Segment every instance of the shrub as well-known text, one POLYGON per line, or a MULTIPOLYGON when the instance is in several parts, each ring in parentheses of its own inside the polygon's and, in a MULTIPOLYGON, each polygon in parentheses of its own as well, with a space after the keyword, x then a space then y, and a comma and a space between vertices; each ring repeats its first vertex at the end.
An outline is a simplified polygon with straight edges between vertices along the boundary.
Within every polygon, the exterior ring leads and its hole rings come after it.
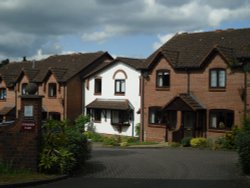
POLYGON ((184 137, 181 141, 181 145, 184 147, 189 147, 190 146, 190 142, 192 138, 193 137, 184 137))
POLYGON ((250 174, 250 138, 250 119, 246 119, 243 125, 242 131, 241 129, 236 137, 236 143, 239 156, 239 159, 243 172, 247 174, 250 174))
POLYGON ((120 141, 119 140, 118 138, 111 136, 113 137, 106 137, 103 139, 103 143, 104 145, 119 146, 120 141))
POLYGON ((89 156, 90 151, 88 145, 87 138, 82 134, 83 128, 82 124, 77 124, 74 126, 70 126, 68 121, 63 121, 63 122, 52 120, 48 120, 43 126, 43 135, 42 150, 40 155, 40 159, 39 166, 41 171, 48 173, 54 173, 67 174, 71 173, 80 167, 81 167, 84 162, 89 156))
POLYGON ((207 145, 207 139, 202 137, 197 137, 199 138, 192 138, 190 142, 190 145, 195 148, 203 148, 207 147, 208 143, 207 145))
POLYGON ((170 147, 176 148, 181 146, 181 144, 177 142, 172 142, 170 145, 170 147))
POLYGON ((135 127, 135 130, 136 136, 140 136, 140 123, 137 123, 135 127))
POLYGON ((95 133, 97 132, 86 131, 85 133, 84 131, 84 135, 88 138, 86 139, 90 139, 94 142, 102 142, 104 138, 101 134, 95 133))
POLYGON ((239 129, 237 126, 233 127, 232 131, 228 132, 223 135, 224 136, 215 141, 215 143, 218 148, 227 149, 231 150, 232 149, 236 149, 236 142, 235 142, 237 134, 239 133, 239 129))

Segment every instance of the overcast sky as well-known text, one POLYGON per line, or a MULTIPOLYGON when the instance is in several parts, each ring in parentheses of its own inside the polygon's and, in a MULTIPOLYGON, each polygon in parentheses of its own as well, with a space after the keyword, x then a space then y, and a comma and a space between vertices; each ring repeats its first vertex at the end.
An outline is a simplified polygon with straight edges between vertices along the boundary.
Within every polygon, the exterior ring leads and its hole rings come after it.
POLYGON ((58 54, 80 52, 107 51, 114 56, 123 56, 144 58, 148 56, 157 48, 178 32, 195 32, 231 28, 245 28, 250 27, 250 0, 0 0, 0 60, 8 58, 11 60, 21 60, 22 56, 27 56, 27 59, 36 59, 43 58, 49 55, 58 54))

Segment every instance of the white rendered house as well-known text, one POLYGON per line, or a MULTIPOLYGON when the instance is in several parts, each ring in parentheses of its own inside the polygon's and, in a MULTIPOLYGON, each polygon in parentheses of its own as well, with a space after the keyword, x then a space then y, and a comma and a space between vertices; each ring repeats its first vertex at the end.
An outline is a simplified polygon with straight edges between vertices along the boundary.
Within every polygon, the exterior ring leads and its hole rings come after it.
POLYGON ((88 74, 85 78, 84 90, 85 100, 85 113, 90 115, 93 124, 96 132, 100 133, 116 135, 132 136, 136 136, 135 131, 135 127, 137 123, 140 123, 140 105, 141 101, 140 92, 140 79, 141 73, 140 69, 143 68, 144 61, 139 59, 123 58, 118 58, 113 61, 101 67, 97 68, 88 74))

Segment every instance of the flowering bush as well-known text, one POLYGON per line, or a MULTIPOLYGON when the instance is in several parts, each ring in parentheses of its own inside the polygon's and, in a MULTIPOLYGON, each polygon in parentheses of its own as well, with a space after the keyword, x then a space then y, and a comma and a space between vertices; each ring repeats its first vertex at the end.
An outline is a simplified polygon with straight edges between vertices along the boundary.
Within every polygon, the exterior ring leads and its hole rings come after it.
POLYGON ((190 142, 190 145, 195 148, 204 148, 208 146, 208 142, 206 138, 200 137, 196 138, 192 138, 190 142))

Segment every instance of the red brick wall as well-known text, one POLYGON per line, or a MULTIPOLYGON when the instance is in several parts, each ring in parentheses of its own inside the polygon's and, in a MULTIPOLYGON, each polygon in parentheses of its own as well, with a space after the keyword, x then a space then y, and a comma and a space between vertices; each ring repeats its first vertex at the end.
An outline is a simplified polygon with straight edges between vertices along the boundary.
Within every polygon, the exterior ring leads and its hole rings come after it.
MULTIPOLYGON (((209 123, 209 109, 230 109, 234 110, 235 117, 234 117, 236 125, 240 125, 243 114, 243 103, 240 97, 239 92, 239 88, 244 87, 244 74, 239 71, 232 71, 228 66, 220 55, 215 55, 211 60, 204 70, 190 72, 190 91, 198 100, 202 104, 207 108, 207 128, 209 123), (227 81, 226 89, 222 91, 217 91, 209 89, 209 70, 212 68, 225 68, 227 73, 226 77, 227 81)), ((142 113, 144 113, 144 136, 145 140, 152 140, 163 141, 165 138, 165 128, 162 126, 155 126, 148 124, 148 107, 153 106, 163 106, 169 102, 174 97, 182 93, 187 93, 187 87, 188 79, 187 72, 178 72, 174 70, 164 58, 161 58, 154 68, 149 76, 149 79, 145 79, 145 83, 144 108, 142 113), (161 91, 156 89, 156 71, 160 69, 170 69, 170 89, 161 91)), ((214 136, 221 135, 221 133, 213 132, 209 129, 206 135, 210 136, 214 136)), ((250 103, 250 87, 248 90, 248 103, 250 103)))
POLYGON ((34 171, 38 171, 38 160, 40 148, 40 144, 41 114, 41 98, 37 97, 33 98, 28 98, 22 99, 22 109, 20 119, 16 120, 18 121, 12 125, 4 127, 0 127, 0 157, 5 163, 9 163, 13 165, 13 167, 18 168, 23 168, 30 169, 34 171), (23 118, 23 105, 33 105, 34 118, 28 120, 23 118), (35 125, 34 129, 30 130, 23 130, 23 123, 28 121, 33 122, 35 125))
POLYGON ((72 120, 73 120, 77 117, 82 113, 82 82, 80 79, 79 74, 68 81, 67 86, 67 97, 66 99, 67 103, 67 107, 66 111, 67 117, 68 118, 72 120))

